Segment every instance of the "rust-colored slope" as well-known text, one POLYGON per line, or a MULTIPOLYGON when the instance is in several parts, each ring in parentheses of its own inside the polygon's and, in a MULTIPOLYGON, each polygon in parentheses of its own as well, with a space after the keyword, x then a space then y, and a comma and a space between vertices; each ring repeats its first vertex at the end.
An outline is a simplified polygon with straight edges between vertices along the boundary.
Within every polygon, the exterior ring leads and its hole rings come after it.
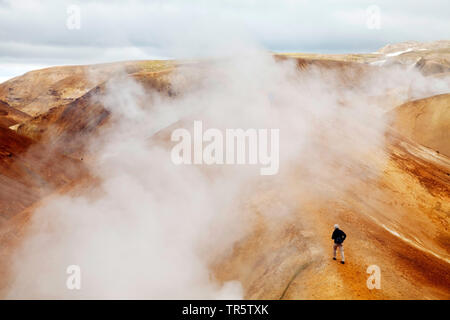
POLYGON ((12 107, 7 103, 3 101, 0 100, 0 126, 2 127, 6 127, 6 128, 25 121, 31 118, 31 116, 12 107))
POLYGON ((104 123, 109 113, 95 97, 102 90, 98 87, 73 102, 68 104, 53 108, 46 112, 23 123, 17 128, 17 132, 22 135, 41 142, 41 144, 51 145, 60 152, 69 155, 77 152, 81 152, 83 147, 88 143, 88 139, 91 133, 95 131, 97 127, 104 123))
POLYGON ((83 171, 81 163, 79 161, 68 158, 61 155, 47 146, 36 144, 31 140, 18 134, 14 131, 9 129, 0 127, 0 220, 2 224, 16 214, 35 202, 44 195, 53 189, 80 177, 83 171))
MULTIPOLYGON (((241 214, 247 216, 252 230, 247 237, 235 245, 232 253, 213 263, 212 267, 215 277, 221 281, 238 279, 243 285, 246 298, 253 299, 448 299, 450 295, 450 216, 450 159, 391 130, 387 136, 385 150, 374 150, 367 162, 363 159, 347 169, 349 175, 375 177, 368 179, 361 179, 347 190, 335 196, 321 197, 314 193, 305 182, 301 163, 268 189, 260 188, 255 182, 253 197, 244 200, 245 206, 241 214), (339 223, 348 235, 345 245, 347 263, 342 265, 332 259, 332 242, 330 238, 335 223, 339 223), (284 207, 293 208, 292 213, 284 219, 270 217, 260 212, 258 208, 266 208, 275 203, 283 203, 284 207), (366 271, 371 264, 381 268, 381 290, 369 290, 366 282, 369 276, 366 271)), ((168 130, 163 130, 156 135, 158 143, 163 146, 169 142, 170 131, 177 127, 190 124, 176 123, 168 130)))
POLYGON ((110 63, 82 66, 71 66, 53 67, 29 72, 21 76, 11 79, 0 84, 0 99, 6 102, 11 106, 32 116, 36 116, 46 112, 52 108, 72 102, 103 82, 118 74, 130 74, 142 71, 157 71, 166 69, 172 66, 171 61, 123 61, 125 62, 110 63))
POLYGON ((12 253, 22 238, 22 230, 26 228, 29 217, 41 200, 53 192, 85 177, 87 173, 82 162, 63 156, 50 146, 41 144, 19 134, 15 131, 0 126, 0 292, 6 288, 9 280, 11 282, 9 258, 12 253))
MULTIPOLYGON (((48 111, 37 116, 23 123, 17 128, 17 132, 22 135, 45 144, 51 145, 58 149, 61 153, 74 156, 78 158, 82 157, 83 150, 88 143, 91 136, 97 132, 97 129, 108 121, 110 113, 104 106, 102 101, 105 91, 106 83, 102 83, 81 97, 70 103, 52 108, 48 111)), ((172 97, 176 94, 165 77, 166 72, 140 72, 129 76, 134 79, 144 88, 149 91, 154 90, 168 97, 172 97)), ((152 107, 148 102, 144 102, 146 107, 152 107)))
POLYGON ((223 280, 239 279, 244 285, 246 298, 254 299, 448 299, 450 295, 450 254, 448 242, 450 235, 449 225, 450 199, 450 160, 442 155, 429 160, 430 150, 392 134, 389 138, 388 151, 391 156, 387 163, 379 161, 383 174, 378 178, 361 182, 334 199, 320 199, 302 184, 301 170, 293 171, 289 179, 283 180, 283 184, 274 187, 278 190, 254 196, 260 207, 278 201, 284 193, 293 193, 299 202, 287 204, 296 207, 291 218, 274 226, 269 219, 256 215, 254 232, 236 245, 232 254, 214 267, 216 278, 223 280), (335 222, 349 235, 345 243, 346 265, 332 260, 332 242, 330 238, 335 222), (369 276, 366 272, 369 265, 378 265, 381 270, 381 290, 369 290, 366 283, 369 276))
POLYGON ((408 102, 394 109, 389 115, 392 119, 392 125, 397 131, 406 137, 416 142, 446 155, 450 158, 450 94, 443 94, 427 98, 408 102))

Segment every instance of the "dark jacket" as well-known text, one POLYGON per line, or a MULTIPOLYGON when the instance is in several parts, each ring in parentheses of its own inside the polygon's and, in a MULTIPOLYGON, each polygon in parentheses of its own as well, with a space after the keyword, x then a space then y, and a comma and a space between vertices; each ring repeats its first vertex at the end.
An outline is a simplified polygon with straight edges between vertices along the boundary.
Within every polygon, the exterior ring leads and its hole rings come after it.
POLYGON ((333 242, 336 244, 342 244, 346 238, 346 234, 341 230, 339 229, 335 229, 332 235, 331 239, 335 241, 333 242))

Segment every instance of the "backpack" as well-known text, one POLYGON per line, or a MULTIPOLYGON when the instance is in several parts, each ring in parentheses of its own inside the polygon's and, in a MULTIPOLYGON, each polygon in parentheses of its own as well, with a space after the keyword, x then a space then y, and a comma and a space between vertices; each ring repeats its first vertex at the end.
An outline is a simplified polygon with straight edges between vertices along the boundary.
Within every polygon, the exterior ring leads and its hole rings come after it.
POLYGON ((334 240, 336 244, 342 244, 344 241, 346 237, 345 233, 341 230, 338 229, 336 233, 337 233, 336 236, 335 240, 334 240))

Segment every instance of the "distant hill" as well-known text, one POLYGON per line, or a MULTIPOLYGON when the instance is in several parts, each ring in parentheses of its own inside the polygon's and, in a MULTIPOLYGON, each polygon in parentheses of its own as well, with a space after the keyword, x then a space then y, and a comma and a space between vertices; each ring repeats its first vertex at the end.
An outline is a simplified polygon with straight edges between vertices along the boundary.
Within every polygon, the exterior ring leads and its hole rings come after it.
POLYGON ((54 107, 70 103, 98 85, 115 75, 120 74, 130 74, 142 71, 156 71, 170 67, 171 61, 136 61, 128 62, 123 62, 112 63, 84 66, 71 66, 53 67, 31 71, 21 76, 16 77, 0 84, 0 99, 6 102, 13 107, 32 116, 35 116, 43 113, 54 107))

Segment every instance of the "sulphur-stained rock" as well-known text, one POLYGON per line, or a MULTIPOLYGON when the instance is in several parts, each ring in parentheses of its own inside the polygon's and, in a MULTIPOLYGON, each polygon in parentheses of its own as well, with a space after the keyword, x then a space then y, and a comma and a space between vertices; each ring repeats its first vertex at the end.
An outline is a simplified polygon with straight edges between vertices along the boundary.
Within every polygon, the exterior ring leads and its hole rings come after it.
POLYGON ((408 138, 424 146, 450 157, 450 94, 443 94, 405 103, 392 110, 389 116, 392 120, 392 124, 396 131, 408 138))
POLYGON ((4 82, 0 84, 0 99, 6 102, 11 106, 31 116, 36 116, 46 112, 51 108, 70 103, 98 85, 117 74, 129 74, 141 71, 157 71, 171 67, 171 61, 136 61, 134 62, 128 62, 110 63, 88 66, 70 66, 54 67, 32 71, 4 82))

